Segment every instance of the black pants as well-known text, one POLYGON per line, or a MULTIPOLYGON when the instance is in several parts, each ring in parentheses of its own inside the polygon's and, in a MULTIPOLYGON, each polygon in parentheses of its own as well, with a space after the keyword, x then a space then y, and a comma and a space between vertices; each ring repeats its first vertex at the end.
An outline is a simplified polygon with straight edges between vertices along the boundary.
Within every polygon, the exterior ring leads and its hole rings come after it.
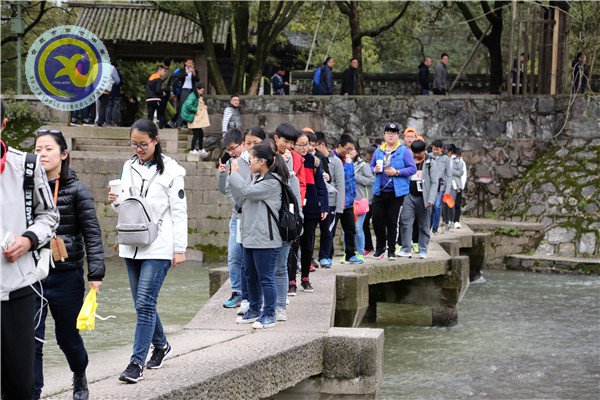
POLYGON ((335 224, 335 207, 329 206, 329 212, 324 220, 320 220, 319 222, 320 236, 319 251, 318 260, 330 258, 331 249, 333 245, 333 236, 332 232, 334 228, 335 224))
POLYGON ((106 122, 110 125, 116 126, 120 126, 120 97, 109 97, 108 102, 106 113, 106 122))
POLYGON ((192 93, 192 89, 182 89, 180 95, 179 94, 178 98, 177 115, 178 113, 177 121, 177 125, 178 127, 182 125, 183 121, 181 115, 181 110, 184 103, 188 96, 192 93))
MULTIPOLYGON (((45 339, 45 323, 49 307, 55 322, 55 334, 57 343, 64 354, 69 365, 70 370, 75 373, 81 373, 86 370, 88 363, 88 355, 84 346, 83 340, 79 332, 76 328, 77 317, 84 301, 85 289, 84 272, 82 268, 68 270, 51 270, 47 278, 43 281, 44 289, 44 295, 49 303, 41 309, 41 323, 35 331, 36 338, 45 339)), ((35 398, 39 398, 44 385, 43 370, 43 343, 35 341, 35 398)), ((35 311, 40 310, 40 298, 35 299, 35 311)))
POLYGON ((158 109, 159 128, 162 129, 166 127, 166 110, 169 99, 169 95, 164 95, 166 96, 161 97, 160 105, 158 109))
POLYGON ((354 256, 356 252, 356 245, 355 238, 356 232, 354 210, 353 208, 345 208, 342 213, 336 213, 335 221, 332 232, 332 244, 329 258, 332 259, 334 252, 334 246, 333 246, 336 228, 338 221, 341 222, 342 228, 344 234, 345 254, 345 259, 348 260, 354 256))
POLYGON ((1 302, 1 385, 2 399, 22 399, 31 400, 34 388, 34 293, 11 300, 1 302))
POLYGON ((463 196, 462 195, 463 191, 461 190, 462 191, 458 191, 456 196, 455 203, 455 209, 454 222, 458 222, 460 221, 462 206, 462 200, 463 196))
POLYGON ((288 281, 295 281, 297 271, 298 261, 298 253, 300 245, 299 239, 291 243, 290 250, 288 254, 288 281), (291 271, 295 272, 292 276, 291 271))
POLYGON ((372 210, 371 212, 372 206, 371 204, 369 211, 366 215, 363 225, 363 229, 365 237, 365 251, 373 251, 374 249, 371 232, 370 225, 371 227, 372 210))
POLYGON ((203 141, 204 133, 202 128, 198 128, 196 129, 192 129, 193 137, 192 136, 191 149, 189 150, 193 150, 196 148, 196 144, 198 144, 199 148, 199 149, 203 149, 203 141))
MULTIPOLYGON (((301 262, 301 278, 308 278, 314 249, 315 237, 315 233, 319 220, 317 219, 304 219, 304 224, 303 233, 300 238, 300 250, 301 254, 300 258, 301 262)), ((291 267, 288 271, 290 277, 290 281, 295 279, 297 272, 297 263, 292 263, 291 267)))
POLYGON ((153 122, 155 111, 156 113, 160 106, 160 101, 156 100, 152 100, 154 101, 148 101, 146 102, 147 106, 147 119, 153 122))
POLYGON ((102 94, 98 99, 97 101, 99 105, 98 110, 98 114, 97 118, 96 125, 101 126, 105 123, 107 122, 106 113, 109 99, 108 94, 102 94))
POLYGON ((446 95, 447 91, 444 89, 435 89, 434 87, 433 92, 434 94, 439 95, 446 95))
POLYGON ((403 202, 404 196, 396 197, 394 192, 381 192, 379 196, 375 195, 373 199, 372 210, 373 225, 376 238, 376 247, 377 251, 384 251, 387 243, 388 252, 394 252, 397 238, 399 212, 403 202))

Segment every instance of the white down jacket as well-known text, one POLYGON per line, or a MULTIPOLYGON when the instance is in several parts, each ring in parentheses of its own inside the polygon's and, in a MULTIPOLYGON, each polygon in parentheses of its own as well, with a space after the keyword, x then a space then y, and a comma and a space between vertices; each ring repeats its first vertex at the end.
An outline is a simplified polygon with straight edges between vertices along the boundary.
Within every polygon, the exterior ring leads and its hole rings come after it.
MULTIPOLYGON (((146 197, 152 209, 153 221, 158 221, 163 213, 162 224, 160 224, 158 236, 154 242, 147 246, 119 245, 119 256, 123 258, 142 259, 154 259, 171 260, 175 252, 185 252, 187 245, 187 201, 184 189, 184 178, 186 171, 174 159, 163 155, 164 167, 164 172, 156 177, 148 188, 147 184, 156 172, 156 164, 149 167, 140 164, 137 156, 125 162, 121 177, 122 188, 123 192, 121 201, 130 196, 130 189, 133 180, 133 187, 142 188, 144 192, 148 189, 146 197)), ((113 208, 118 212, 119 208, 113 204, 113 208)), ((134 189, 134 195, 138 193, 134 189)))

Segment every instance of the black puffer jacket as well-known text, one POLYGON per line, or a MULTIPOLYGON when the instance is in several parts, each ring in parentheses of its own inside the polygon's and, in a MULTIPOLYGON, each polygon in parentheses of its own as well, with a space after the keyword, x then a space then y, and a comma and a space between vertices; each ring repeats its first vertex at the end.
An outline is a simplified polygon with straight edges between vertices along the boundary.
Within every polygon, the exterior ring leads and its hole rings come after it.
MULTIPOLYGON (((83 267, 85 255, 87 254, 88 268, 88 281, 101 281, 105 275, 104 254, 101 231, 97 217, 93 197, 89 189, 77 177, 75 172, 69 168, 67 177, 59 179, 58 206, 60 217, 60 224, 56 232, 65 242, 66 249, 69 257, 63 262, 55 262, 56 270, 63 270, 74 269, 83 267)), ((52 179, 49 183, 53 193, 56 181, 52 179)))

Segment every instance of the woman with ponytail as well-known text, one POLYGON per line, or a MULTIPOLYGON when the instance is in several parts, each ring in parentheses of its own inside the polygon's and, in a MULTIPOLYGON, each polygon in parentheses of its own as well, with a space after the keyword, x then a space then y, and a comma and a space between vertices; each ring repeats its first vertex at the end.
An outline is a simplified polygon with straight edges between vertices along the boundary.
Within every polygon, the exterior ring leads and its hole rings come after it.
POLYGON ((243 211, 241 215, 241 237, 244 253, 245 272, 248 286, 248 300, 250 304, 248 311, 237 319, 236 323, 252 323, 254 329, 269 328, 275 326, 276 320, 275 311, 276 299, 275 276, 275 263, 283 242, 278 229, 277 221, 271 215, 278 216, 281 206, 281 182, 287 184, 289 177, 288 169, 282 157, 267 144, 259 144, 252 149, 249 166, 252 174, 250 180, 246 180, 239 174, 237 161, 233 160, 231 166, 232 173, 228 178, 229 187, 234 197, 240 200, 235 202, 243 205, 243 211), (261 303, 263 307, 261 313, 261 303))
POLYGON ((140 119, 133 124, 130 131, 130 145, 136 154, 124 164, 121 180, 122 193, 109 193, 108 200, 112 203, 115 210, 119 213, 119 206, 125 198, 139 195, 145 197, 150 205, 153 222, 159 221, 158 237, 147 246, 119 245, 119 256, 125 259, 132 294, 137 315, 137 322, 134 339, 133 352, 129 364, 119 379, 129 383, 135 383, 142 378, 144 366, 149 369, 162 368, 164 359, 171 353, 171 347, 166 338, 160 318, 156 310, 158 296, 169 267, 175 267, 185 261, 185 253, 187 246, 187 206, 184 188, 185 169, 170 157, 163 155, 156 125, 148 119, 140 119), (154 348, 150 359, 146 364, 146 359, 151 343, 154 348))

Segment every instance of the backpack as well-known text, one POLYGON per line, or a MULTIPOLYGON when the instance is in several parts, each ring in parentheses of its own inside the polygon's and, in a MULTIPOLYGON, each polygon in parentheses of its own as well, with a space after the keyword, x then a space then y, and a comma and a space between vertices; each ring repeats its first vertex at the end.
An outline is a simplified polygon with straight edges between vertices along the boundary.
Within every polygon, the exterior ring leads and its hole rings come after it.
MULTIPOLYGON (((130 196, 120 204, 117 225, 116 227, 118 236, 117 243, 124 245, 147 246, 154 242, 158 235, 158 231, 168 207, 162 214, 158 222, 154 222, 152 216, 152 210, 150 205, 146 198, 150 186, 158 174, 158 170, 149 181, 146 190, 138 196, 133 196, 133 187, 130 188, 130 196)), ((132 167, 130 170, 132 185, 133 181, 132 167)))
POLYGON ((265 179, 276 179, 281 184, 281 205, 278 218, 265 201, 268 213, 270 239, 273 240, 271 218, 276 220, 281 238, 285 242, 292 242, 298 239, 302 232, 303 224, 303 220, 300 214, 300 209, 296 198, 290 186, 272 174, 265 174, 265 179))
POLYGON ((181 93, 182 87, 184 82, 183 82, 185 78, 183 80, 179 75, 181 71, 181 68, 176 68, 178 69, 175 69, 172 75, 172 92, 177 96, 181 93))
POLYGON ((318 67, 315 71, 314 75, 313 76, 313 87, 312 94, 315 95, 317 94, 318 88, 320 84, 321 79, 322 67, 318 67))

